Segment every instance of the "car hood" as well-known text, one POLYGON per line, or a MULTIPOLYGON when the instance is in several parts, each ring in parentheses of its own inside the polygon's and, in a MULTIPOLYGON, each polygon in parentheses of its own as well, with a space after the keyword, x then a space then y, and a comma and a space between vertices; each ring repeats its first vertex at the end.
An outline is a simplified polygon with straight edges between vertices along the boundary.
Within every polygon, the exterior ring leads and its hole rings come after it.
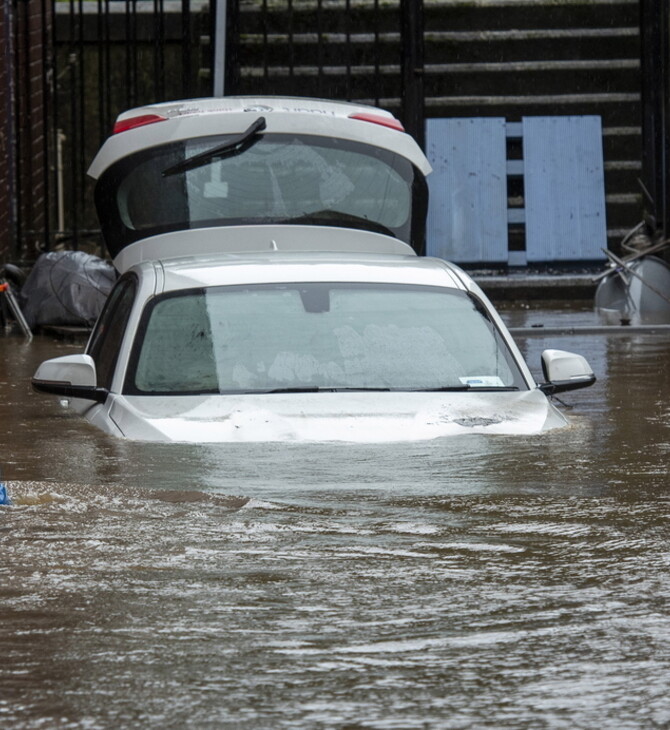
POLYGON ((380 442, 426 440, 447 436, 477 433, 494 434, 531 434, 566 425, 566 420, 539 390, 519 392, 453 393, 419 392, 374 392, 191 396, 166 397, 158 396, 113 396, 108 402, 109 416, 124 437, 133 440, 204 443, 209 442, 311 442, 315 441, 380 442))

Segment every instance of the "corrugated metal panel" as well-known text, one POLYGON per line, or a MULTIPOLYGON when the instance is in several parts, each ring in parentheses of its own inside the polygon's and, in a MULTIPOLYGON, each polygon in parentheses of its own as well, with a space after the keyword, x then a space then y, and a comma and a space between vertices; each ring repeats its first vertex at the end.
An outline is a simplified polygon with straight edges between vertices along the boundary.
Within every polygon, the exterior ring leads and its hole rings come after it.
POLYGON ((505 120, 501 118, 471 118, 467 119, 428 119, 426 127, 426 152, 434 171, 428 178, 430 197, 427 230, 427 254, 460 263, 498 263, 507 261, 507 198, 505 120))
POLYGON ((599 116, 567 117, 523 117, 523 142, 525 169, 524 190, 526 217, 526 241, 527 261, 532 262, 599 260, 605 258, 601 250, 607 246, 601 121, 599 116))

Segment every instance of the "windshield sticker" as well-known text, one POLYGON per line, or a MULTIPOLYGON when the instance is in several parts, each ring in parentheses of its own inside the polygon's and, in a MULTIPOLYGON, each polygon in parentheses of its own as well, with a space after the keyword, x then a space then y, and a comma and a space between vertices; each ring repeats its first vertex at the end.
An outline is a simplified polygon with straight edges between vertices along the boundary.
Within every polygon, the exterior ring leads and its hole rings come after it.
POLYGON ((497 376, 467 376, 459 378, 461 384, 473 387, 504 387, 505 384, 501 378, 497 376))

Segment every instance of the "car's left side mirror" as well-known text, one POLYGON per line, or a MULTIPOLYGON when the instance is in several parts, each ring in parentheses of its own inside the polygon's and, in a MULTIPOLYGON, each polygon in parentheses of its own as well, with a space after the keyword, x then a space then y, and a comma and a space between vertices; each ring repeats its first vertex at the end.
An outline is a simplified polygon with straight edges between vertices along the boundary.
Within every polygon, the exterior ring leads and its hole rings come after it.
POLYGON ((90 400, 100 403, 105 403, 109 390, 96 386, 96 368, 93 360, 87 353, 78 355, 69 355, 45 361, 38 368, 32 380, 32 386, 37 391, 60 396, 70 399, 81 399, 90 400))
POLYGON ((580 355, 566 351, 549 349, 543 352, 541 357, 543 373, 546 381, 538 386, 545 394, 550 395, 561 392, 587 387, 596 382, 596 378, 586 359, 580 355))

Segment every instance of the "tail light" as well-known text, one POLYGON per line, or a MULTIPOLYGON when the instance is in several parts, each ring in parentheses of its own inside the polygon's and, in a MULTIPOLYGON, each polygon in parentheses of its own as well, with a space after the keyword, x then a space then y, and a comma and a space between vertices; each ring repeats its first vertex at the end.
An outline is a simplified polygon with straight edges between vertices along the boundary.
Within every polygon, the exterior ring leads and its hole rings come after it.
POLYGON ((117 134, 134 128, 151 124, 162 121, 165 121, 169 118, 155 114, 145 114, 118 121, 116 123, 113 130, 113 134, 117 134))
POLYGON ((349 118, 372 123, 380 125, 397 131, 404 132, 405 130, 401 122, 393 117, 389 117, 368 113, 362 112, 360 113, 356 113, 349 115, 349 118))

